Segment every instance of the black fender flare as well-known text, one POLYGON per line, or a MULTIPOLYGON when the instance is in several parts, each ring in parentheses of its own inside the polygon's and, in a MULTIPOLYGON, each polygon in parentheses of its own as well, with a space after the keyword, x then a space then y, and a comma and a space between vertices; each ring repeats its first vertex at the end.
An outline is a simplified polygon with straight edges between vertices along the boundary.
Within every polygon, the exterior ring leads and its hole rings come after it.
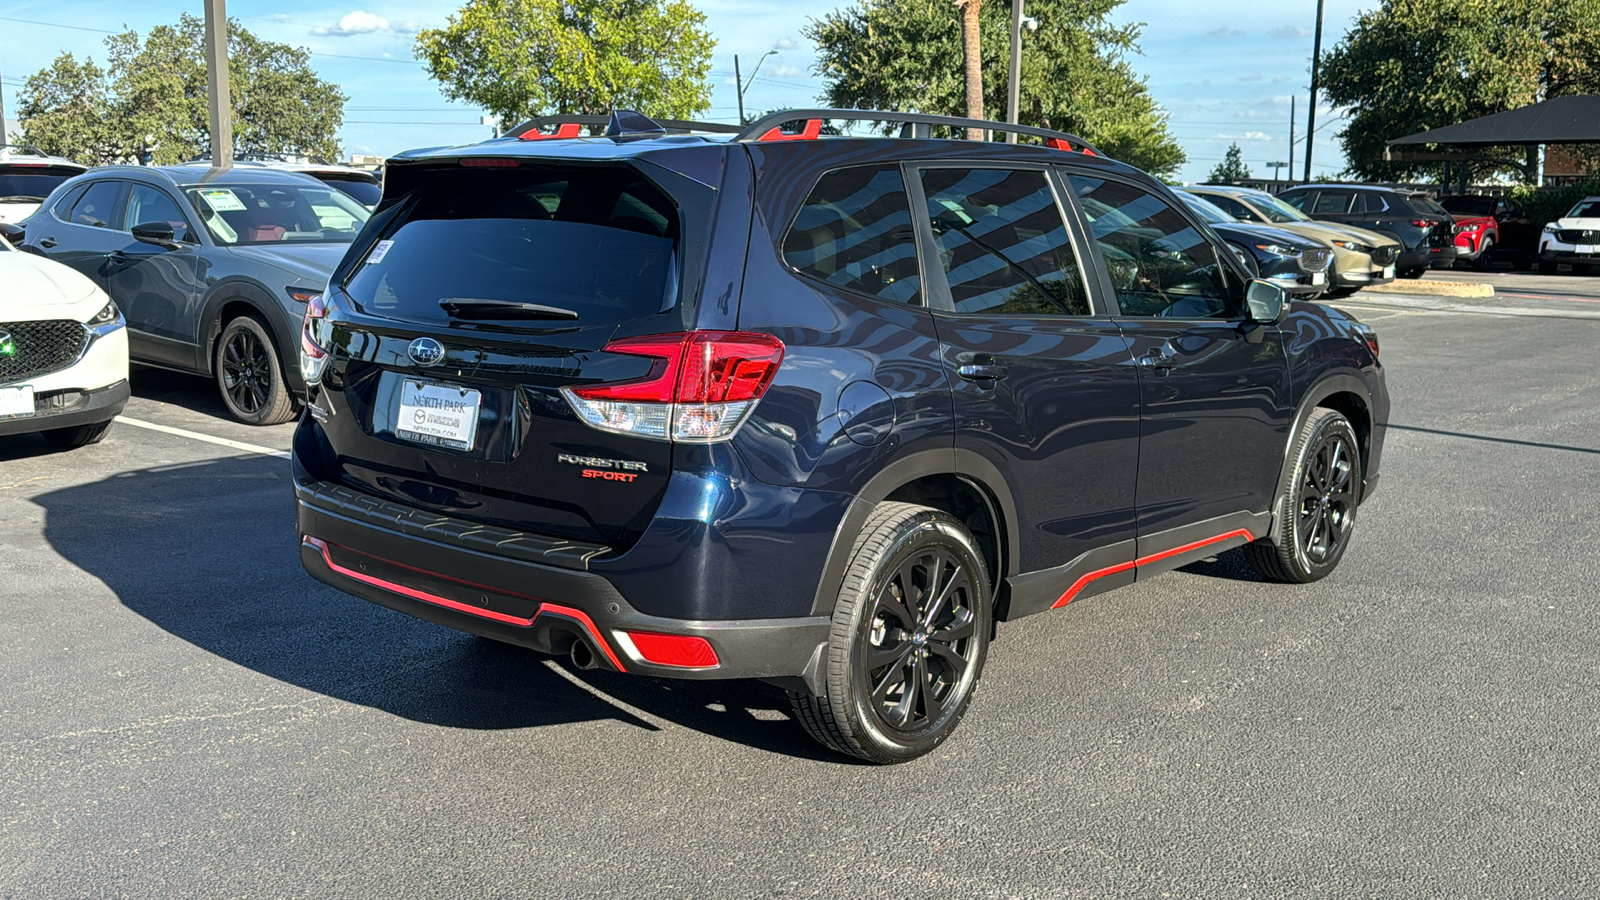
POLYGON ((241 302, 253 308, 264 321, 278 353, 286 383, 292 394, 299 396, 305 392, 298 364, 298 322, 288 322, 284 307, 267 290, 250 281, 225 281, 213 287, 207 296, 200 319, 201 324, 197 342, 201 353, 200 364, 205 375, 214 375, 215 344, 222 332, 221 311, 228 303, 241 302))
MULTIPOLYGON (((1323 376, 1308 389, 1298 406, 1284 447, 1277 484, 1279 493, 1275 495, 1272 508, 1273 520, 1267 537, 1274 543, 1282 538, 1281 523, 1276 513, 1280 506, 1282 486, 1294 462, 1289 454, 1309 415, 1324 399, 1337 393, 1351 393, 1358 397, 1371 415, 1372 405, 1371 392, 1366 384, 1358 375, 1347 372, 1336 372, 1323 376)), ((1362 461, 1364 471, 1367 464, 1364 457, 1362 461)))
POLYGON ((921 478, 938 475, 949 475, 965 481, 983 496, 999 532, 996 536, 1000 570, 994 574, 992 588, 997 594, 1007 575, 1018 572, 1019 554, 1017 547, 1018 523, 1015 502, 1003 476, 994 464, 975 452, 961 449, 920 451, 900 457, 883 466, 857 491, 836 531, 816 590, 811 616, 827 616, 832 614, 857 539, 873 508, 901 487, 921 478))

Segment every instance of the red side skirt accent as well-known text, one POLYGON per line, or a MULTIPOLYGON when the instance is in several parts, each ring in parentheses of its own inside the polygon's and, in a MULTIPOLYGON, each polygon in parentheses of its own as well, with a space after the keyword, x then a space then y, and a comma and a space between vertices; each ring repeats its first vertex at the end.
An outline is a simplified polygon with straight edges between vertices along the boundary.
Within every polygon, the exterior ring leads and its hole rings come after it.
MULTIPOLYGON (((581 610, 540 601, 540 605, 532 617, 519 617, 473 606, 384 580, 368 574, 342 566, 332 560, 328 542, 308 535, 303 537, 303 543, 320 553, 327 567, 341 575, 366 584, 416 600, 471 615, 521 627, 530 627, 542 615, 547 613, 572 620, 582 625, 619 671, 627 671, 590 617, 581 610)), ((485 587, 412 567, 383 560, 387 564, 470 586, 485 587)))
POLYGON ((1079 578, 1053 605, 1052 609, 1064 606, 1077 596, 1090 582, 1113 574, 1142 566, 1237 537, 1242 537, 1247 541, 1255 540, 1253 534, 1246 529, 1240 529, 1208 538, 1178 547, 1088 573, 1079 578))

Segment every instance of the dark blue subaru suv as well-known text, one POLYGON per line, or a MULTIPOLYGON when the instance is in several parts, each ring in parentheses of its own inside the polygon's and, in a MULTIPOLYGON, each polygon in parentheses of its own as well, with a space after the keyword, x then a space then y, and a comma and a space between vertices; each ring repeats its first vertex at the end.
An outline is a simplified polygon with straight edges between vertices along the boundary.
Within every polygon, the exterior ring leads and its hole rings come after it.
POLYGON ((735 134, 692 133, 619 112, 601 136, 536 121, 486 144, 416 152, 389 161, 381 204, 306 315, 300 361, 312 394, 292 448, 302 561, 316 579, 425 620, 620 672, 695 679, 761 678, 789 689, 797 720, 817 739, 840 752, 887 764, 926 754, 952 734, 969 704, 998 622, 1044 612, 1238 546, 1267 580, 1307 583, 1330 574, 1348 548, 1360 503, 1375 487, 1389 404, 1374 332, 1336 309, 1287 301, 1279 287, 1250 279, 1226 244, 1158 182, 1066 134, 972 120, 849 110, 776 113, 735 134), (899 138, 821 136, 827 119, 900 123, 899 138), (1038 145, 939 139, 969 127, 1020 132, 1038 145))

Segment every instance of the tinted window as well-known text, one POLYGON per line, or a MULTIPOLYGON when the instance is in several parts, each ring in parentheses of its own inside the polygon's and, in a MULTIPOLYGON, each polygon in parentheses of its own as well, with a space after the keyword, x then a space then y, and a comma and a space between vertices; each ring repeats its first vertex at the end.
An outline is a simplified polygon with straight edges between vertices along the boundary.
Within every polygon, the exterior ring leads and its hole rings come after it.
POLYGON ((1426 213, 1447 218, 1449 218, 1448 212, 1430 198, 1421 196, 1410 197, 1410 204, 1420 210, 1426 213))
POLYGON ((160 223, 171 225, 176 241, 192 241, 187 222, 174 201, 164 191, 144 185, 134 185, 130 192, 124 228, 129 231, 133 226, 160 223))
POLYGON ((14 168, 0 167, 0 202, 42 202, 58 186, 70 178, 81 173, 81 169, 44 166, 19 166, 14 168))
POLYGON ((1600 201, 1586 200, 1577 204, 1573 208, 1567 215, 1568 218, 1593 218, 1600 217, 1600 201))
POLYGON ((1239 315, 1243 293, 1228 275, 1215 247, 1167 201, 1143 189, 1123 183, 1073 175, 1071 183, 1080 200, 1114 286, 1122 314, 1133 316, 1164 316, 1184 318, 1229 317, 1239 315))
POLYGON ((1482 216, 1490 215, 1492 211, 1498 204, 1493 198, 1473 196, 1457 196, 1443 199, 1440 205, 1449 212, 1455 214, 1482 216))
POLYGON ((305 243, 350 243, 371 214, 368 209, 337 190, 308 180, 304 185, 298 183, 254 185, 234 184, 188 188, 187 193, 215 241, 224 246, 286 242, 305 243))
POLYGON ((1310 211, 1311 215, 1343 214, 1350 211, 1352 194, 1341 192, 1323 191, 1318 194, 1314 205, 1310 211))
POLYGON ((931 169, 921 175, 939 259, 957 312, 972 314, 1043 316, 1048 315, 1089 315, 1089 305, 1062 215, 1044 172, 989 169, 931 169))
POLYGON ((369 208, 375 207, 381 199, 381 187, 377 184, 364 180, 331 178, 327 177, 321 179, 326 183, 349 196, 369 208))
POLYGON ((77 186, 66 192, 51 208, 52 214, 58 219, 64 222, 70 222, 72 209, 90 185, 77 186))
POLYGON ((1284 203, 1297 210, 1304 210, 1308 194, 1303 193, 1285 193, 1279 197, 1284 203))
POLYGON ((898 166, 844 168, 824 175, 806 200, 784 240, 782 251, 785 262, 801 273, 835 286, 881 299, 907 303, 920 303, 920 279, 909 207, 898 166))
POLYGON ((122 191, 123 183, 116 181, 100 181, 92 184, 77 202, 73 206, 70 219, 71 223, 96 227, 118 227, 117 216, 117 203, 122 191))
POLYGON ((1254 221, 1260 218, 1244 204, 1233 198, 1217 194, 1204 194, 1204 198, 1231 216, 1244 221, 1254 221))
MULTIPOLYGON (((366 255, 366 261, 345 283, 350 296, 367 312, 416 320, 494 318, 490 304, 479 304, 475 313, 466 301, 535 304, 575 312, 583 324, 614 322, 654 315, 675 305, 679 282, 675 252, 680 232, 675 203, 630 167, 562 168, 521 166, 514 169, 454 169, 430 174, 403 202, 404 210, 366 255), (449 313, 440 301, 455 301, 449 313)), ((523 320, 536 327, 560 326, 564 319, 523 320)), ((515 313, 498 317, 509 322, 515 313)))

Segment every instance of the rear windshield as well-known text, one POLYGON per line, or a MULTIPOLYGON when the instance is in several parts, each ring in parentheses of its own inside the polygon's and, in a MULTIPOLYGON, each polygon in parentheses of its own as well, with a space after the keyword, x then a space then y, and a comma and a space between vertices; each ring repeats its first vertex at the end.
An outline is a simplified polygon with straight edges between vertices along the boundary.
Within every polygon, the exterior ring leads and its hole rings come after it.
POLYGON ((492 308, 497 304, 530 304, 566 313, 549 317, 590 325, 620 322, 665 311, 676 304, 679 281, 675 256, 681 227, 675 206, 660 190, 633 169, 619 166, 574 168, 523 166, 512 168, 464 168, 436 172, 399 203, 400 213, 345 283, 347 293, 365 312, 414 320, 444 320, 463 307, 492 308))
POLYGON ((339 176, 317 175, 319 179, 349 196, 370 209, 375 208, 381 198, 381 188, 378 184, 365 180, 339 176))
POLYGON ((11 167, 0 165, 0 202, 25 202, 40 203, 59 185, 68 179, 82 173, 81 169, 23 166, 11 167))
POLYGON ((1449 215, 1444 208, 1430 198, 1423 196, 1413 196, 1409 198, 1412 205, 1425 213, 1447 217, 1448 219, 1449 215))
POLYGON ((1490 215, 1494 207, 1494 199, 1490 197, 1466 196, 1458 196, 1441 199, 1440 203, 1446 211, 1454 214, 1484 216, 1490 215))

